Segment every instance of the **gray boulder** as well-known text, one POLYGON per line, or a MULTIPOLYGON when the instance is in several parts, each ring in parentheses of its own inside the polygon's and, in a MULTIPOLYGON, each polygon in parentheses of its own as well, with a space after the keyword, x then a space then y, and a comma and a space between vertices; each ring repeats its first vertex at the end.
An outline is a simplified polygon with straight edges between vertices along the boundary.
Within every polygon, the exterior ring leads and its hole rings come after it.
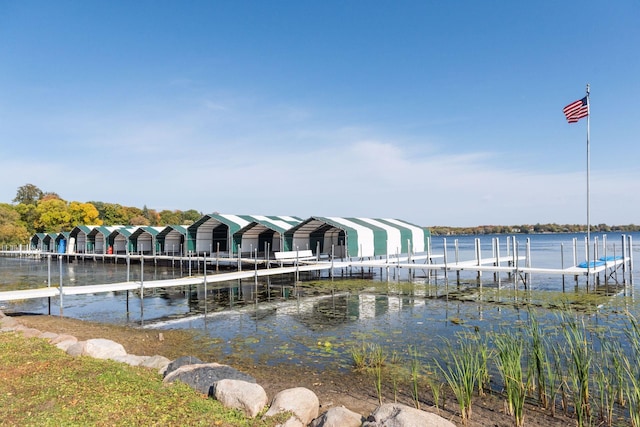
POLYGON ((213 396, 213 384, 218 381, 225 379, 232 379, 244 381, 252 383, 256 383, 256 379, 247 374, 241 372, 227 365, 223 365, 216 363, 206 363, 208 364, 186 365, 181 367, 166 375, 163 381, 168 384, 177 380, 182 381, 201 393, 209 396, 213 396))
POLYGON ((181 367, 187 365, 191 365, 204 364, 206 363, 196 357, 192 356, 182 356, 169 363, 165 371, 164 375, 166 376, 181 367))
POLYGON ((58 348, 66 352, 70 346, 78 342, 77 338, 71 335, 61 334, 49 342, 54 345, 58 348))
POLYGON ((213 397, 222 403, 224 407, 239 409, 243 411, 248 417, 253 418, 265 407, 268 402, 267 395, 263 387, 258 384, 244 381, 228 379, 224 379, 213 383, 213 397))
POLYGON ((311 422, 310 427, 360 427, 365 418, 361 415, 348 409, 343 406, 339 406, 330 409, 311 422))
POLYGON ((58 334, 50 332, 43 332, 37 337, 48 340, 50 342, 58 337, 58 334))
POLYGON ((67 347, 66 352, 68 355, 76 357, 77 356, 81 356, 84 354, 86 343, 86 341, 78 341, 74 343, 67 347))
POLYGON ((6 316, 1 318, 0 319, 0 328, 4 331, 11 331, 20 324, 16 319, 11 317, 6 316))
POLYGON ((28 327, 20 324, 13 329, 17 332, 20 332, 24 337, 29 338, 39 337, 42 333, 43 332, 37 329, 28 327))
POLYGON ((367 419, 362 425, 362 427, 412 427, 416 426, 431 427, 455 427, 455 424, 435 414, 419 410, 415 408, 395 403, 384 404, 377 408, 367 419))
POLYGON ((123 346, 120 344, 111 340, 98 338, 100 339, 90 339, 86 341, 83 355, 85 355, 100 359, 115 359, 122 356, 125 356, 127 353, 123 346))
POLYGON ((113 360, 130 365, 131 366, 139 366, 143 364, 146 360, 150 358, 150 356, 141 356, 129 354, 125 354, 124 356, 117 356, 113 358, 113 360))
POLYGON ((150 357, 141 364, 141 366, 152 369, 157 369, 162 376, 170 363, 169 359, 163 356, 155 355, 150 357))
POLYGON ((269 409, 264 417, 270 417, 282 412, 291 411, 294 415, 283 425, 288 426, 293 426, 297 425, 306 426, 314 419, 318 417, 319 411, 319 401, 316 395, 309 389, 302 387, 296 387, 298 388, 286 389, 275 395, 269 409))

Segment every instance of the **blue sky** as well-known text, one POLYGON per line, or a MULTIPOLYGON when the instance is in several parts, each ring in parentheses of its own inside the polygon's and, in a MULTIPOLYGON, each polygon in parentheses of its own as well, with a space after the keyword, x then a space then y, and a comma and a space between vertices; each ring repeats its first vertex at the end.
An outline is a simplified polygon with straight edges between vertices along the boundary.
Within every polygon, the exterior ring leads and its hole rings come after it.
POLYGON ((591 223, 616 224, 640 223, 640 149, 640 3, 636 1, 400 1, 188 1, 3 1, 0 9, 0 202, 11 202, 18 187, 30 182, 69 201, 97 200, 131 206, 243 214, 396 217, 422 225, 470 226, 483 224, 586 223, 586 119, 567 125, 561 108, 584 95, 587 82, 591 84, 591 223))

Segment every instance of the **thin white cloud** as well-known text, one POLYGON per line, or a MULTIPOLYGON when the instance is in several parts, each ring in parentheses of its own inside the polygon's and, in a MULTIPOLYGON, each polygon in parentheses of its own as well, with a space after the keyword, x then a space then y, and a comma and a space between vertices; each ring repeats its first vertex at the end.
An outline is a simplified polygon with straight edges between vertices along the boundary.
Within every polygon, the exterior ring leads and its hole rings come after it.
MULTIPOLYGON (((0 167, 6 178, 0 187, 0 197, 9 203, 18 187, 28 182, 58 193, 67 200, 97 200, 158 209, 195 209, 205 212, 258 213, 267 214, 361 216, 402 218, 423 225, 465 225, 549 222, 584 223, 584 174, 580 171, 538 173, 533 164, 502 163, 499 154, 478 151, 459 154, 444 151, 446 144, 433 144, 426 135, 394 136, 373 127, 332 123, 305 109, 282 106, 271 109, 246 101, 220 99, 199 104, 195 101, 191 110, 165 108, 96 115, 85 113, 68 113, 48 118, 42 134, 63 141, 68 148, 58 154, 58 146, 43 144, 35 155, 26 152, 22 157, 1 156, 0 167)), ((607 207, 610 200, 622 200, 640 184, 638 173, 621 171, 617 174, 595 173, 593 179, 593 222, 631 223, 639 201, 629 198, 629 207, 613 212, 607 207)))

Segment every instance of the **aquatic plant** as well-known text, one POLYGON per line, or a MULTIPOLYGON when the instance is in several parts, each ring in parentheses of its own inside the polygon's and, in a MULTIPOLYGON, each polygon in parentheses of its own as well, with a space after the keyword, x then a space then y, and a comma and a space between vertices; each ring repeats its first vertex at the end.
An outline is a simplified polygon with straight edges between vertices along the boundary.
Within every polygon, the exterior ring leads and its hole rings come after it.
POLYGON ((446 345, 441 352, 441 357, 446 362, 441 362, 437 359, 433 360, 442 373, 447 383, 456 397, 460 410, 460 416, 464 424, 470 419, 472 412, 472 404, 473 392, 478 380, 478 376, 480 371, 478 365, 478 358, 474 351, 475 347, 466 336, 460 335, 455 347, 446 339, 446 345))
POLYGON ((514 417, 515 426, 520 427, 524 425, 524 406, 527 388, 529 384, 524 382, 523 378, 522 357, 524 345, 524 341, 522 337, 511 333, 501 333, 495 335, 494 342, 497 348, 497 357, 496 362, 498 369, 501 374, 506 393, 508 413, 514 417))
POLYGON ((419 390, 419 381, 421 364, 420 359, 420 355, 418 351, 415 347, 409 347, 409 352, 410 358, 409 362, 410 366, 409 372, 410 372, 411 389, 411 393, 414 404, 417 409, 420 409, 419 390))
POLYGON ((434 369, 429 365, 426 370, 427 370, 425 376, 427 384, 431 391, 432 392, 433 402, 436 409, 439 413, 440 403, 440 394, 442 390, 443 384, 439 379, 436 374, 434 369))
POLYGON ((612 344, 605 340, 601 340, 602 345, 599 356, 599 363, 594 366, 594 383, 596 387, 598 397, 597 402, 599 418, 600 422, 605 424, 609 427, 613 425, 613 413, 616 397, 616 379, 613 365, 613 360, 618 358, 617 350, 612 344))
POLYGON ((593 355, 591 346, 587 340, 587 333, 584 322, 584 318, 576 319, 564 312, 560 315, 562 322, 568 360, 567 361, 567 367, 570 379, 573 386, 572 390, 572 394, 576 419, 579 427, 591 424, 591 415, 589 389, 589 382, 593 355))
POLYGON ((628 325, 625 330, 625 335, 627 336, 631 349, 631 353, 630 358, 623 354, 621 359, 626 375, 627 380, 625 386, 625 393, 628 399, 628 406, 631 425, 635 427, 640 427, 640 369, 638 366, 637 361, 640 354, 640 326, 637 320, 631 313, 627 313, 627 317, 629 321, 628 325))
POLYGON ((352 359, 354 364, 354 368, 357 370, 364 370, 367 366, 367 348, 363 342, 362 345, 358 347, 352 347, 350 351, 352 359))
POLYGON ((490 377, 488 367, 489 359, 493 357, 493 352, 490 348, 489 341, 489 337, 485 334, 481 334, 477 329, 474 335, 471 336, 471 341, 475 347, 474 353, 477 355, 477 363, 478 371, 477 386, 479 395, 484 395, 484 390, 489 386, 490 377))
POLYGON ((529 319, 526 330, 528 334, 530 347, 528 352, 529 354, 529 361, 528 365, 530 374, 532 387, 537 391, 538 399, 541 406, 548 407, 548 399, 549 387, 547 383, 548 379, 547 375, 549 371, 546 367, 549 365, 543 335, 535 313, 532 309, 528 310, 529 319))

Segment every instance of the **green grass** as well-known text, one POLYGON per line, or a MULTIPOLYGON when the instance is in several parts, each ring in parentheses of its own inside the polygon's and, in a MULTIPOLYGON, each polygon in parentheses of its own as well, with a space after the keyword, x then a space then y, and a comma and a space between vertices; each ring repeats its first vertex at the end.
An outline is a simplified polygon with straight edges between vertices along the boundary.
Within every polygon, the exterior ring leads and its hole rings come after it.
POLYGON ((153 370, 129 366, 118 362, 82 357, 75 358, 70 356, 43 340, 35 338, 28 339, 12 333, 1 333, 0 338, 0 417, 4 426, 30 425, 47 426, 109 426, 113 425, 214 426, 272 426, 282 421, 280 417, 264 421, 257 419, 247 419, 240 411, 226 409, 218 402, 198 393, 186 385, 179 383, 164 385, 160 376, 153 370))

